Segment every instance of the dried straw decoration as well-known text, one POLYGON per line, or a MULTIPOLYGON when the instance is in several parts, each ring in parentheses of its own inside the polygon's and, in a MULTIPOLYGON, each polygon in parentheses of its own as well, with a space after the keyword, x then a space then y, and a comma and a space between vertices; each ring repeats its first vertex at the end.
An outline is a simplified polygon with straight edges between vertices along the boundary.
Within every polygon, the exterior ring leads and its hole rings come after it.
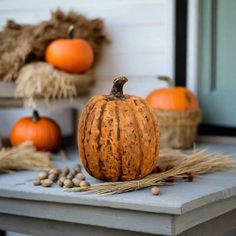
POLYGON ((37 102, 41 100, 45 101, 47 105, 50 99, 67 99, 71 100, 75 97, 79 95, 84 95, 88 94, 90 86, 93 82, 93 75, 92 70, 84 74, 75 74, 67 73, 63 71, 59 70, 48 64, 44 62, 32 62, 22 67, 19 73, 18 79, 16 81, 17 85, 15 95, 18 98, 23 98, 25 107, 29 107, 34 108, 37 106, 37 102))
POLYGON ((187 178, 192 178, 199 175, 219 171, 236 171, 236 161, 230 159, 230 156, 221 154, 211 153, 206 150, 197 150, 190 153, 185 153, 179 150, 165 149, 161 151, 158 163, 159 168, 162 170, 160 173, 154 173, 140 180, 136 180, 123 182, 118 182, 100 183, 85 187, 78 187, 70 189, 68 191, 77 192, 82 192, 86 191, 90 192, 94 192, 98 194, 117 194, 126 192, 133 191, 156 185, 170 184, 171 180, 177 181, 178 179, 187 178))
POLYGON ((10 172, 20 170, 42 169, 46 169, 52 167, 51 161, 50 160, 51 154, 47 152, 36 151, 35 147, 33 146, 31 142, 25 142, 17 147, 9 148, 2 148, 0 151, 0 173, 3 172, 10 172))

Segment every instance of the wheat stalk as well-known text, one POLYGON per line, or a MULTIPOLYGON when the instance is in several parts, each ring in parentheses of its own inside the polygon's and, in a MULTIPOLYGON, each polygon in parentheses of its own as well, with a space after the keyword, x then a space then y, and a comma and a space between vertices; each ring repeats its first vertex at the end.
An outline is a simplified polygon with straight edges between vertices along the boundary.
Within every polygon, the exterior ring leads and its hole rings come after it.
POLYGON ((206 150, 198 150, 191 153, 185 153, 178 150, 174 150, 166 149, 161 151, 158 159, 161 161, 157 162, 161 169, 168 165, 174 166, 169 170, 158 173, 151 174, 144 178, 140 180, 127 181, 123 182, 111 182, 95 184, 87 187, 78 187, 70 189, 68 191, 78 192, 82 192, 86 191, 90 192, 94 192, 98 194, 117 194, 130 191, 133 191, 144 188, 154 185, 159 185, 168 184, 168 179, 173 178, 177 179, 179 178, 188 177, 191 172, 192 177, 193 176, 220 171, 236 171, 236 161, 229 158, 232 156, 213 153, 211 153, 206 150))
POLYGON ((50 153, 46 152, 37 151, 31 142, 26 142, 16 147, 10 148, 2 148, 0 151, 0 172, 9 172, 17 170, 21 170, 40 169, 44 169, 48 168, 52 166, 50 159, 51 155, 50 153))

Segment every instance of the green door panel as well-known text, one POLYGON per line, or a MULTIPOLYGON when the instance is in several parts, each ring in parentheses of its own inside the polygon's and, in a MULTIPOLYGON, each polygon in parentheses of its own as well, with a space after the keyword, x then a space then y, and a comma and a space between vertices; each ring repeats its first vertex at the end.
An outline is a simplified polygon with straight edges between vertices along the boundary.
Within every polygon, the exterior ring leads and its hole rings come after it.
POLYGON ((199 41, 199 77, 198 94, 203 111, 204 117, 204 123, 219 125, 236 127, 236 0, 200 0, 200 25, 199 34, 200 36, 199 41))

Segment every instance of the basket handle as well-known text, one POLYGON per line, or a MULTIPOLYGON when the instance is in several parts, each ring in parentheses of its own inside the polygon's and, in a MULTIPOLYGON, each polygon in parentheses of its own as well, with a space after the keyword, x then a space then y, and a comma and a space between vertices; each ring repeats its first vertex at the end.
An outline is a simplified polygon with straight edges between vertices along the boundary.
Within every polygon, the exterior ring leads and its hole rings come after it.
POLYGON ((174 87, 174 82, 170 77, 166 76, 158 76, 157 78, 158 80, 167 82, 169 88, 170 87, 174 87))

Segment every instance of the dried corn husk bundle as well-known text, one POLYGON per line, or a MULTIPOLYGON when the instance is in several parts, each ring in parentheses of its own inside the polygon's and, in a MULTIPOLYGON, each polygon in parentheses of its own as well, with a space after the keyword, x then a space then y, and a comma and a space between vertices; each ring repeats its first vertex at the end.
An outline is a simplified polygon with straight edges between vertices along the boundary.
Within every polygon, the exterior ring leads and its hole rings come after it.
POLYGON ((200 110, 199 108, 199 110, 189 111, 176 112, 174 111, 168 111, 156 110, 157 117, 158 117, 160 132, 160 137, 161 147, 164 148, 168 147, 169 148, 188 148, 192 146, 194 142, 196 136, 197 128, 202 118, 202 114, 200 110))
POLYGON ((46 152, 36 151, 35 147, 33 146, 31 142, 25 142, 17 147, 9 148, 2 148, 0 151, 0 172, 8 172, 20 170, 42 169, 46 169, 47 168, 52 167, 52 165, 50 159, 50 153, 46 152))
POLYGON ((55 68, 49 64, 44 62, 35 62, 24 65, 20 71, 16 84, 17 84, 15 96, 19 98, 23 98, 26 107, 31 107, 35 108, 39 99, 42 99, 47 102, 50 99, 69 99, 71 100, 75 97, 79 95, 84 95, 88 94, 90 86, 93 83, 94 79, 92 71, 88 71, 87 73, 83 74, 73 74, 62 71, 55 68))
POLYGON ((2 79, 6 81, 15 80, 18 78, 19 71, 24 64, 35 61, 44 61, 44 53, 47 46, 53 40, 60 38, 66 38, 68 29, 70 25, 74 25, 75 29, 74 34, 74 38, 82 38, 88 41, 93 48, 95 59, 95 65, 98 60, 101 53, 102 45, 108 40, 103 31, 104 29, 103 21, 98 18, 91 20, 88 19, 84 16, 72 11, 65 13, 60 10, 55 10, 52 14, 50 19, 35 25, 19 24, 10 19, 4 28, 0 33, 0 80, 2 79))
POLYGON ((230 160, 230 156, 208 152, 207 150, 197 150, 191 153, 185 153, 178 150, 165 149, 161 151, 160 156, 158 159, 158 166, 165 171, 158 173, 150 174, 150 175, 140 180, 136 180, 123 182, 113 182, 96 184, 89 186, 85 187, 73 188, 68 191, 77 192, 83 192, 85 191, 94 192, 98 194, 117 194, 130 191, 133 191, 155 185, 169 184, 168 180, 171 178, 176 180, 181 178, 188 178, 190 173, 192 177, 193 176, 220 171, 236 171, 236 161, 231 159, 230 160), (166 166, 171 166, 173 167, 165 172, 166 166))

